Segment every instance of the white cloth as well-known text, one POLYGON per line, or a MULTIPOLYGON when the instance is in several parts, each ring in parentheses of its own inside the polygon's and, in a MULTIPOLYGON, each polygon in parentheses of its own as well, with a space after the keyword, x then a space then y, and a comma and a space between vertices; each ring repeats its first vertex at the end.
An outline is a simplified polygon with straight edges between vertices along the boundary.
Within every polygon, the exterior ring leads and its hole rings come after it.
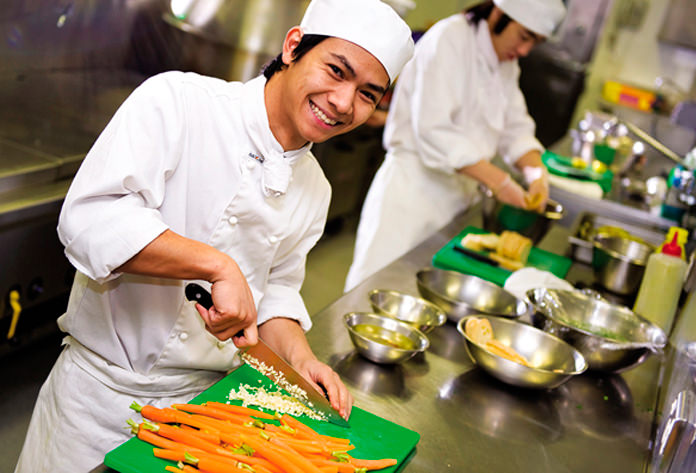
POLYGON ((303 17, 300 26, 305 34, 314 34, 331 36, 343 39, 362 47, 378 59, 393 82, 408 60, 412 57, 414 46, 410 28, 391 6, 379 0, 312 0, 303 17))
POLYGON ((534 136, 535 128, 518 85, 519 67, 516 61, 499 62, 485 22, 473 28, 462 13, 437 22, 417 43, 414 58, 407 64, 397 82, 384 132, 384 143, 387 154, 371 185, 364 204, 358 230, 353 262, 346 283, 347 290, 422 241, 472 204, 478 197, 475 181, 456 172, 460 168, 500 154, 509 166, 530 150, 543 150, 542 146, 534 136))
POLYGON ((565 16, 566 10, 562 0, 493 0, 496 5, 511 18, 530 30, 540 35, 547 37, 552 35, 565 16))
POLYGON ((604 193, 602 187, 597 182, 589 181, 584 181, 577 179, 559 176, 549 173, 549 183, 553 186, 567 191, 576 194, 589 198, 597 200, 602 200, 604 193))
MULTIPOLYGON (((280 316, 298 320, 306 331, 312 325, 299 292, 304 276, 306 255, 322 234, 330 199, 330 186, 308 147, 283 154, 294 172, 284 197, 266 198, 263 191, 263 165, 259 158, 280 147, 271 134, 264 104, 264 77, 245 83, 231 83, 190 73, 170 72, 148 79, 124 102, 87 155, 67 195, 59 223, 59 233, 69 259, 78 269, 66 314, 59 319, 60 328, 72 336, 71 361, 79 366, 75 380, 88 375, 98 381, 88 392, 90 404, 106 411, 108 425, 123 425, 123 407, 108 402, 118 392, 152 398, 189 396, 207 387, 231 368, 236 350, 233 344, 221 342, 207 332, 192 303, 184 301, 184 281, 113 273, 115 269, 168 228, 181 235, 204 242, 231 255, 239 265, 253 293, 258 312, 258 323, 280 316)), ((53 382, 39 401, 31 424, 46 430, 30 433, 23 452, 24 472, 48 471, 31 467, 30 457, 41 450, 35 442, 59 428, 51 422, 51 410, 60 409, 60 418, 70 417, 71 381, 53 382)), ((96 438, 109 437, 108 427, 88 426, 96 438)), ((61 458, 51 457, 54 466, 63 464, 66 450, 61 450, 61 458)), ((112 443, 98 444, 102 457, 112 443)))
POLYGON ((567 290, 573 290, 574 286, 550 272, 531 267, 526 267, 512 273, 506 280, 503 288, 520 299, 527 300, 526 294, 528 290, 539 288, 567 290))

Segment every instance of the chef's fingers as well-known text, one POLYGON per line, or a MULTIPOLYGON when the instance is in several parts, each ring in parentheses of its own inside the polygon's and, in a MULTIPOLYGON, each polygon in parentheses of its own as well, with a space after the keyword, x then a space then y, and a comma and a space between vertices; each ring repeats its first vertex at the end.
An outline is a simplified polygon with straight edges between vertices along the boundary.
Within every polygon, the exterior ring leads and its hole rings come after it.
POLYGON ((255 323, 245 328, 243 331, 238 332, 232 336, 232 340, 236 347, 240 348, 250 346, 255 346, 258 342, 258 328, 255 323))
POLYGON ((525 200, 525 191, 518 183, 510 178, 507 178, 503 184, 497 190, 495 196, 497 200, 517 207, 524 208, 526 207, 525 200))
POLYGON ((199 304, 196 304, 196 308, 204 322, 207 330, 218 339, 223 341, 232 338, 237 347, 255 345, 258 341, 258 332, 256 324, 256 318, 247 316, 232 316, 220 313, 214 306, 209 310, 207 310, 199 304), (241 336, 237 335, 242 332, 241 336))
POLYGON ((348 419, 351 412, 353 400, 352 396, 341 380, 338 374, 325 364, 321 363, 321 368, 316 373, 316 380, 323 388, 333 408, 336 409, 343 418, 348 419))

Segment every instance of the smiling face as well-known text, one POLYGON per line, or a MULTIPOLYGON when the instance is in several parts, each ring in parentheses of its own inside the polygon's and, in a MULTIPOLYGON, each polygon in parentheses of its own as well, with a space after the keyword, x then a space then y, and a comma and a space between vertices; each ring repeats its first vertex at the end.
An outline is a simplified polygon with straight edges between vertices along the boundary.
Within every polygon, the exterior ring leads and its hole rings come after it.
POLYGON ((502 15, 502 11, 496 7, 491 13, 488 20, 493 46, 500 62, 515 60, 521 57, 527 56, 534 46, 545 40, 543 37, 529 30, 516 21, 511 20, 500 33, 495 33, 493 29, 498 20, 502 15))
POLYGON ((300 28, 292 28, 286 38, 282 54, 283 62, 289 66, 273 75, 266 85, 265 97, 271 130, 285 150, 296 149, 310 142, 322 142, 334 136, 348 132, 366 121, 372 114, 389 84, 388 74, 380 62, 363 48, 345 40, 331 37, 324 40, 305 53, 299 60, 293 62, 292 52, 299 42, 302 35, 300 28))

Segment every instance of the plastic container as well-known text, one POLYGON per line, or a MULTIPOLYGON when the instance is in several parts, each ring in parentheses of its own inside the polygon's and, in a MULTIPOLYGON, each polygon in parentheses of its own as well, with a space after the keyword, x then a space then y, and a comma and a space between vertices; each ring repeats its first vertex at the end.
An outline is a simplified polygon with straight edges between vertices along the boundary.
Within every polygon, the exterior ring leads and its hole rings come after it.
POLYGON ((673 231, 671 241, 667 240, 658 250, 649 257, 633 311, 657 325, 668 335, 671 329, 681 293, 688 264, 682 259, 683 249, 679 244, 679 232, 673 231))
POLYGON ((679 348, 688 343, 696 342, 696 290, 692 290, 688 295, 685 303, 675 322, 673 331, 670 338, 670 342, 676 347, 679 348))

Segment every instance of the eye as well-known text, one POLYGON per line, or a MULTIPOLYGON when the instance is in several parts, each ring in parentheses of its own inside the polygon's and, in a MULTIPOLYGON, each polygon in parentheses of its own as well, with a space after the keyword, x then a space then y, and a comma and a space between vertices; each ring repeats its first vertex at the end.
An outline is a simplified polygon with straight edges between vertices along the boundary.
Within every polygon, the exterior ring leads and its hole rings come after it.
POLYGON ((370 103, 375 104, 377 103, 377 98, 375 94, 368 90, 362 90, 361 93, 370 103))
POLYGON ((343 70, 339 67, 333 64, 328 64, 329 67, 333 73, 342 78, 344 75, 343 70))

